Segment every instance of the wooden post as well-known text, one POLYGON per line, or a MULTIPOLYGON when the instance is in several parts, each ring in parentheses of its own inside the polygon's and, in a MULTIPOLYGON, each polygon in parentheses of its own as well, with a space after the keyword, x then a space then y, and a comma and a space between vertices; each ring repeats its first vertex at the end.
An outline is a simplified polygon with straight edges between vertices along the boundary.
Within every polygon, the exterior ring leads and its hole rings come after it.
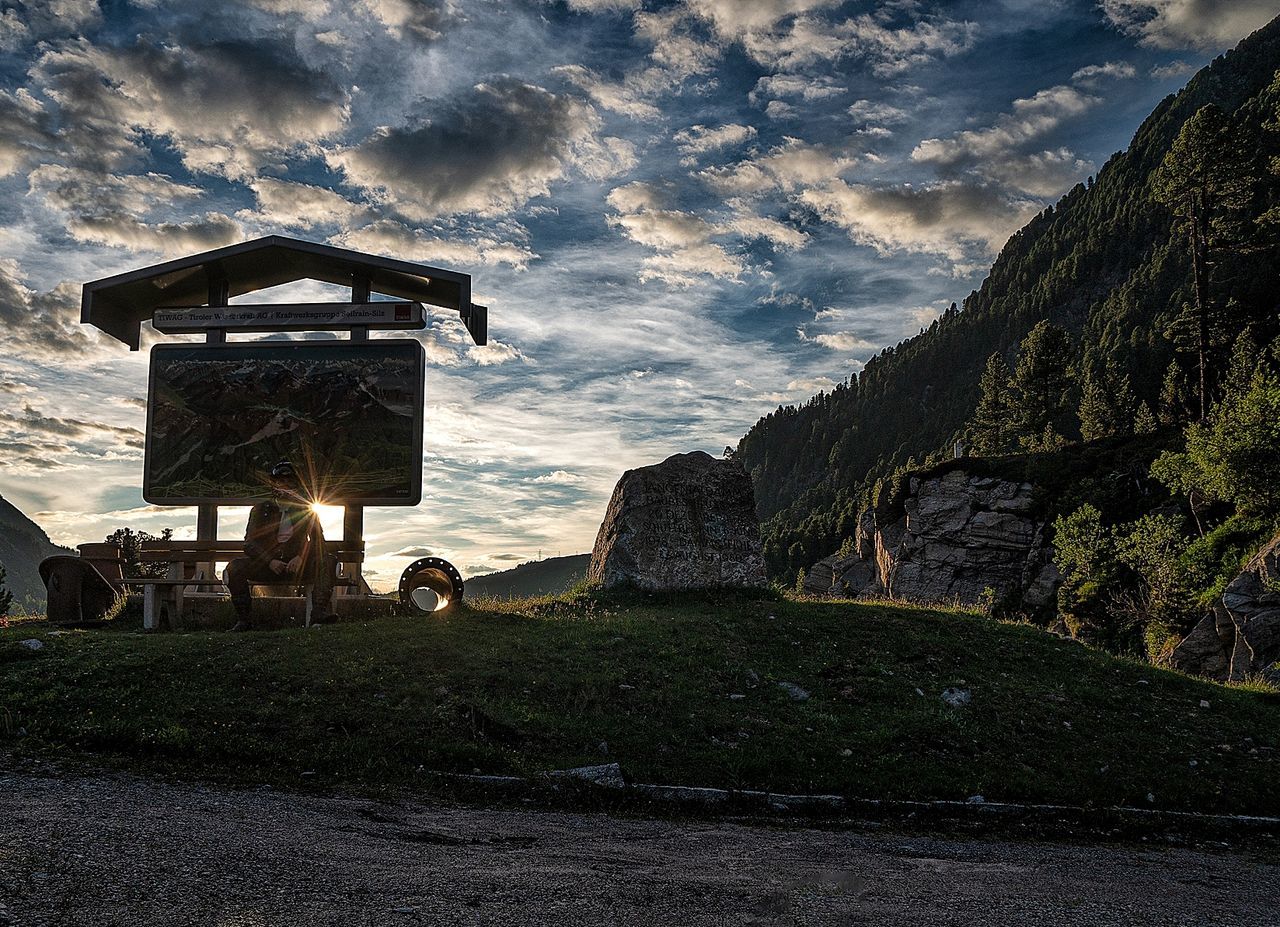
MULTIPOLYGON (((216 541, 218 530, 218 505, 205 503, 198 506, 197 517, 197 540, 208 541, 216 541)), ((210 307, 227 306, 229 298, 229 284, 225 277, 217 274, 215 269, 210 268, 208 284, 208 303, 210 307)), ((216 563, 210 562, 196 564, 196 574, 198 578, 215 579, 216 563)), ((221 329, 210 329, 206 334, 206 344, 222 344, 226 342, 226 331, 221 329)), ((182 591, 178 588, 176 598, 180 601, 182 591)))
MULTIPOLYGON (((363 506, 358 504, 348 504, 344 506, 343 541, 363 545, 363 533, 364 515, 363 506)), ((371 294, 371 283, 368 274, 355 274, 352 279, 351 300, 352 304, 361 304, 369 302, 371 294)), ((354 595, 361 595, 360 587, 362 572, 362 563, 347 564, 350 579, 356 584, 354 595)), ((352 328, 350 337, 352 341, 369 341, 369 328, 361 326, 352 328)))

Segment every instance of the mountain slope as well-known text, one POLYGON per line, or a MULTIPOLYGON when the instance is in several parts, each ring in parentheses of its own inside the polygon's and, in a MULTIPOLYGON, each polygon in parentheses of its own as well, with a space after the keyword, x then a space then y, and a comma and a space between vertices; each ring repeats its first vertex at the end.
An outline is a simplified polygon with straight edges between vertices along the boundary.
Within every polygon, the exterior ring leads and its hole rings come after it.
POLYGON ((467 597, 493 596, 503 598, 562 594, 585 577, 592 554, 584 553, 523 563, 511 569, 466 579, 465 589, 467 597))
POLYGON ((43 529, 5 499, 0 496, 0 562, 7 570, 6 585, 14 596, 14 611, 43 612, 45 600, 45 589, 38 572, 38 565, 44 558, 59 554, 76 553, 52 543, 43 529))
MULTIPOLYGON (((1234 115, 1260 175, 1267 177, 1255 205, 1258 215, 1280 200, 1280 186, 1268 171, 1269 159, 1280 151, 1268 120, 1275 115, 1278 92, 1271 82, 1280 66, 1280 20, 1276 20, 1198 73, 1180 93, 1166 98, 1142 124, 1127 151, 1113 156, 1090 183, 1078 185, 1009 239, 981 287, 924 332, 871 359, 862 374, 797 408, 781 408, 761 419, 741 440, 736 451, 754 481, 770 570, 783 577, 833 551, 851 534, 858 504, 875 479, 910 461, 942 457, 960 435, 976 404, 978 380, 987 357, 998 350, 1011 362, 1019 342, 1037 322, 1048 318, 1072 331, 1084 352, 1103 364, 1109 360, 1131 377, 1138 396, 1154 406, 1162 375, 1175 352, 1162 333, 1190 293, 1190 264, 1181 241, 1175 238, 1171 214, 1153 198, 1152 177, 1185 121, 1209 102, 1234 115)), ((1245 258, 1230 292, 1246 315, 1274 330, 1273 258, 1266 254, 1245 258)))

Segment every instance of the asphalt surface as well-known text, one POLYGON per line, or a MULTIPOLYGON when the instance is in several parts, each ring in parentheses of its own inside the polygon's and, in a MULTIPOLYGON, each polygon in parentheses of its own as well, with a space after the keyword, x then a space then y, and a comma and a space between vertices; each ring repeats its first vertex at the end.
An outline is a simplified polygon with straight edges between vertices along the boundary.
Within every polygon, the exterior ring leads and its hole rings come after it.
POLYGON ((133 776, 72 773, 55 776, 0 770, 0 926, 162 924, 237 927, 252 925, 735 925, 1280 925, 1280 866, 1241 853, 923 837, 879 832, 619 817, 596 813, 502 810, 176 784, 133 776))

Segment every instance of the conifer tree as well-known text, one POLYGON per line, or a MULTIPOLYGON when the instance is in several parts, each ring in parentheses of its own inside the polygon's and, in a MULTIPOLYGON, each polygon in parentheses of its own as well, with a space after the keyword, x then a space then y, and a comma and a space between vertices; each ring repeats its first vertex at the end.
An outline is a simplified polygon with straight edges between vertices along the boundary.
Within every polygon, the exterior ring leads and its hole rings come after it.
POLYGON ((980 381, 980 398, 970 425, 970 439, 975 453, 984 456, 996 455, 1009 452, 1014 436, 1009 390, 1010 372, 1001 352, 995 352, 989 357, 980 381))
POLYGON ((1053 436, 1052 445, 1057 446, 1065 430, 1064 423, 1069 413, 1070 370, 1073 350, 1070 336, 1064 328, 1045 320, 1037 324, 1022 342, 1019 360, 1011 381, 1012 416, 1017 425, 1020 443, 1026 450, 1033 451, 1050 448, 1044 446, 1045 440, 1053 436))
POLYGON ((1139 404, 1134 420, 1133 430, 1136 435, 1147 435, 1155 433, 1158 429, 1158 421, 1145 400, 1139 404))
POLYGON ((1171 361, 1163 380, 1159 400, 1159 421, 1167 425, 1177 424, 1187 419, 1190 390, 1185 372, 1176 359, 1171 361))
POLYGON ((1113 434, 1115 423, 1110 401, 1103 383, 1091 364, 1085 364, 1081 385, 1081 401, 1078 412, 1082 438, 1086 441, 1092 441, 1113 434))
POLYGON ((1172 209, 1179 230, 1185 237, 1192 267, 1192 297, 1170 327, 1169 334, 1180 348, 1196 355, 1198 381, 1196 387, 1199 421, 1207 418, 1213 384, 1213 351, 1232 335, 1228 306, 1213 297, 1210 274, 1217 252, 1237 242, 1244 228, 1240 218, 1249 198, 1253 178, 1228 116, 1212 103, 1199 109, 1184 125, 1153 178, 1153 192, 1157 200, 1172 209))

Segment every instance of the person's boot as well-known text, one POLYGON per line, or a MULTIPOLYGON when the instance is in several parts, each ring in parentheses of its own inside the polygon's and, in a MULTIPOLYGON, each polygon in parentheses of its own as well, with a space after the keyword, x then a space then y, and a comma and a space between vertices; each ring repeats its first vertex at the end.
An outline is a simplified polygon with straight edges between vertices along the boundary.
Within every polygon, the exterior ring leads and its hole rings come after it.
POLYGON ((252 630, 251 613, 251 596, 232 596, 232 603, 238 620, 229 630, 238 633, 252 630))

